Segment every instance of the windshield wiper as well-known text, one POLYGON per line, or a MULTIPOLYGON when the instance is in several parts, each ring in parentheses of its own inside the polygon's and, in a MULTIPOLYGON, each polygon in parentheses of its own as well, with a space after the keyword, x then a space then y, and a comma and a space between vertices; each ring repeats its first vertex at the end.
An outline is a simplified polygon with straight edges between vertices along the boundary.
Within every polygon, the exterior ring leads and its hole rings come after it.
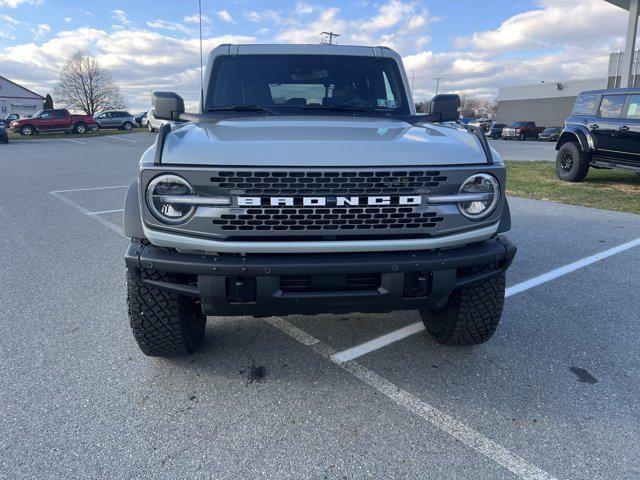
POLYGON ((382 112, 380 112, 371 107, 358 106, 340 105, 310 105, 302 107, 304 108, 302 109, 315 110, 344 111, 362 112, 378 114, 382 112))
POLYGON ((226 107, 214 107, 206 109, 209 112, 218 112, 235 111, 239 112, 246 111, 262 112, 271 115, 279 115, 279 113, 264 107, 257 105, 234 105, 226 107))

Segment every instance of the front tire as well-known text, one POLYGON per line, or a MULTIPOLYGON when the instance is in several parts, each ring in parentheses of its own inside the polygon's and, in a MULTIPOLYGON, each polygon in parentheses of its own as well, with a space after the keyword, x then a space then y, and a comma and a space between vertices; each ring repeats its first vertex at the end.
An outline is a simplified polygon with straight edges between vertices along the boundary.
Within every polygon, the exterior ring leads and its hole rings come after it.
POLYGON ((77 134, 85 134, 87 130, 87 125, 81 122, 77 124, 76 124, 73 131, 77 134))
POLYGON ((556 159, 556 169, 557 177, 561 180, 569 182, 581 182, 587 175, 589 169, 590 159, 590 155, 584 152, 577 142, 567 142, 560 147, 556 159))
MULTIPOLYGON (((197 302, 192 298, 179 295, 175 293, 138 283, 131 274, 127 271, 127 298, 130 323, 135 339, 141 351, 148 356, 169 357, 186 355, 192 353, 200 343, 204 335, 206 323, 206 318, 197 302)), ((172 275, 154 271, 142 271, 143 275, 152 280, 167 282, 175 280, 172 275)))
POLYGON ((22 127, 21 126, 20 132, 22 136, 31 136, 35 135, 35 128, 30 125, 26 125, 22 127))
POLYGON ((130 131, 134 128, 133 127, 132 123, 129 122, 125 122, 123 125, 123 129, 126 131, 130 131))
POLYGON ((427 331, 439 343, 450 345, 473 345, 483 343, 490 339, 497 329, 503 309, 505 294, 505 275, 503 271, 498 276, 475 285, 460 289, 452 293, 447 305, 444 309, 432 311, 421 311, 421 317, 427 331))

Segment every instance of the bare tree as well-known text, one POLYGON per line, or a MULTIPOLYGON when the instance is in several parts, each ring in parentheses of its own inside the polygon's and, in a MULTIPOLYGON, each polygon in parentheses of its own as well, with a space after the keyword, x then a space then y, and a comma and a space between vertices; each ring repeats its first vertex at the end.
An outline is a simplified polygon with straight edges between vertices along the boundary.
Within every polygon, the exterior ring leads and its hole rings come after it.
POLYGON ((461 102, 460 113, 465 117, 476 117, 478 111, 481 106, 481 102, 476 98, 472 97, 468 97, 464 95, 460 95, 461 102))
POLYGON ((100 66, 94 57, 78 50, 70 58, 60 72, 59 81, 55 91, 60 103, 68 108, 82 111, 88 115, 93 115, 99 111, 125 108, 125 102, 119 88, 108 71, 100 66))

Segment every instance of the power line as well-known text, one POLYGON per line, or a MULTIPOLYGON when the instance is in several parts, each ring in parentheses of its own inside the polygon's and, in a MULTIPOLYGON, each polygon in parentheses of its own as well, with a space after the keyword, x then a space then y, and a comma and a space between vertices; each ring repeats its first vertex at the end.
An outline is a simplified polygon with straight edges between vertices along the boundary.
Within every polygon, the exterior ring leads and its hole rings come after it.
MULTIPOLYGON (((503 71, 535 68, 553 65, 579 62, 598 58, 609 57, 607 53, 606 55, 601 55, 588 57, 564 60, 560 61, 518 66, 507 66, 488 70, 464 73, 454 73, 439 75, 441 76, 435 78, 435 80, 442 79, 440 80, 459 79, 470 78, 487 74, 498 73, 503 71)), ((430 77, 430 74, 426 74, 422 75, 416 75, 416 78, 421 78, 430 77)))

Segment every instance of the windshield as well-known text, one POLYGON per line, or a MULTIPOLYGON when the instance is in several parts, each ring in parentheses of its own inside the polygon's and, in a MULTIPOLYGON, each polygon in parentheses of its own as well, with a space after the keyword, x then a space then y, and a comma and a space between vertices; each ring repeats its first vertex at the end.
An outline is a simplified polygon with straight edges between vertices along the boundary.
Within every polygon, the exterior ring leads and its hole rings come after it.
POLYGON ((512 124, 512 126, 519 127, 525 127, 531 125, 531 123, 529 122, 516 122, 512 124))
POLYGON ((216 62, 209 87, 206 104, 206 110, 243 106, 255 106, 264 107, 281 114, 298 114, 315 110, 322 111, 345 108, 361 109, 376 113, 410 114, 401 77, 395 60, 385 58, 318 55, 248 55, 235 57, 227 56, 219 58, 216 62))

